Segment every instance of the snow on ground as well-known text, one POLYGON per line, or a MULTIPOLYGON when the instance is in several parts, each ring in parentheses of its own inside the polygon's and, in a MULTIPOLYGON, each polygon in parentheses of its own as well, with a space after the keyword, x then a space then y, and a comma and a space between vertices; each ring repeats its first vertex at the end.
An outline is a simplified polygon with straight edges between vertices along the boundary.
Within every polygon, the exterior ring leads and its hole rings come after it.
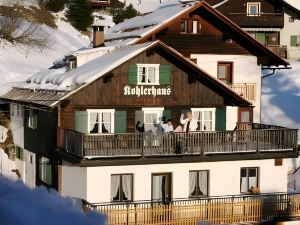
POLYGON ((57 192, 53 191, 48 192, 46 188, 41 187, 34 189, 27 188, 21 181, 12 181, 0 175, 0 224, 11 225, 51 225, 55 224, 72 225, 105 225, 105 216, 94 212, 83 213, 79 207, 74 205, 73 201, 69 198, 61 198, 57 192))
MULTIPOLYGON (((276 71, 274 75, 267 77, 263 79, 262 87, 261 109, 261 113, 262 123, 268 124, 272 124, 286 127, 300 129, 300 61, 290 61, 292 68, 291 70, 284 70, 276 71)), ((300 141, 300 133, 298 130, 298 141, 300 141)), ((265 71, 264 74, 267 74, 271 71, 265 71)))
POLYGON ((27 49, 23 47, 17 47, 0 39, 0 96, 6 92, 14 85, 19 82, 26 80, 29 76, 53 65, 53 61, 64 56, 66 54, 77 49, 88 46, 90 42, 88 38, 82 35, 68 23, 58 18, 57 23, 58 29, 54 29, 44 26, 41 28, 49 33, 49 43, 48 47, 42 50, 37 50, 27 49))
MULTIPOLYGON (((144 13, 151 12, 158 8, 159 7, 161 3, 169 1, 167 0, 125 0, 126 5, 132 4, 136 10, 140 12, 140 13, 144 13)), ((123 0, 122 2, 124 2, 123 0)))

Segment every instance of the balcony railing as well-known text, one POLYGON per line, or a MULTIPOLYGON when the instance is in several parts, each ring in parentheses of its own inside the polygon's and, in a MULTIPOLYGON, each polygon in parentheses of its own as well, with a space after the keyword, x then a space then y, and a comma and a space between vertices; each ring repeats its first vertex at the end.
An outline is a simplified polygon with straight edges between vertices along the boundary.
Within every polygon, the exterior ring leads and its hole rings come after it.
POLYGON ((236 84, 229 85, 229 87, 241 96, 250 101, 255 101, 256 97, 256 87, 255 83, 234 83, 236 84))
POLYGON ((267 13, 255 14, 241 13, 230 13, 226 16, 231 20, 237 24, 242 27, 275 27, 282 28, 284 25, 284 18, 283 13, 267 13))
POLYGON ((287 58, 287 46, 285 45, 267 45, 268 48, 274 52, 274 53, 283 58, 287 58))
POLYGON ((270 129, 244 130, 217 132, 200 132, 178 133, 133 133, 111 134, 85 134, 70 130, 59 129, 58 134, 58 147, 73 155, 84 158, 119 157, 146 157, 165 156, 188 155, 196 155, 203 156, 211 154, 224 154, 247 153, 272 152, 294 151, 297 147, 297 129, 270 129))
POLYGON ((97 211, 106 214, 108 219, 108 225, 124 225, 135 224, 144 225, 148 224, 157 225, 165 224, 188 225, 194 225, 201 221, 213 224, 228 224, 246 222, 274 221, 277 219, 300 217, 300 194, 283 194, 273 194, 238 196, 216 197, 192 199, 180 200, 175 200, 167 202, 137 202, 97 204, 86 203, 84 208, 97 211))

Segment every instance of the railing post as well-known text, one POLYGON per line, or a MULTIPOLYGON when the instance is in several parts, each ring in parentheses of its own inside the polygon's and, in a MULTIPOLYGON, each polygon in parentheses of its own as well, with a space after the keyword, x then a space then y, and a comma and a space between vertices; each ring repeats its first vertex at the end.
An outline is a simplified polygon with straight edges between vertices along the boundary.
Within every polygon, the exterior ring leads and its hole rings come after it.
POLYGON ((258 130, 253 130, 250 132, 255 132, 256 138, 256 153, 259 154, 259 139, 260 131, 258 130))

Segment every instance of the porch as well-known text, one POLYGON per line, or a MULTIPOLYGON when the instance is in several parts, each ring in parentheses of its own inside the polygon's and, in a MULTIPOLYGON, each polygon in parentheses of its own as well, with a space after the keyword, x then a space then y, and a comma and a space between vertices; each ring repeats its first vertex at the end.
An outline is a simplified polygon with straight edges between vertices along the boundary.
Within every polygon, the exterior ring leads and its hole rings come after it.
POLYGON ((274 221, 280 219, 294 218, 300 216, 300 194, 295 194, 278 193, 274 194, 245 195, 237 196, 213 197, 207 197, 192 199, 180 199, 167 202, 135 202, 107 203, 93 204, 85 202, 83 207, 87 210, 94 210, 107 215, 109 225, 123 225, 136 224, 142 225, 146 224, 159 225, 166 224, 175 225, 194 225, 198 222, 208 222, 212 224, 229 224, 239 222, 245 222, 254 221, 258 222, 265 221, 274 221))
POLYGON ((251 130, 217 131, 211 131, 209 132, 201 131, 185 133, 153 133, 149 132, 141 133, 87 134, 65 129, 58 129, 58 147, 62 150, 75 156, 82 158, 110 158, 119 157, 123 158, 136 157, 142 158, 145 157, 161 157, 182 156, 186 155, 193 156, 200 156, 222 154, 232 154, 251 153, 255 154, 273 152, 290 152, 297 149, 297 130, 277 127, 262 126, 255 124, 251 130))

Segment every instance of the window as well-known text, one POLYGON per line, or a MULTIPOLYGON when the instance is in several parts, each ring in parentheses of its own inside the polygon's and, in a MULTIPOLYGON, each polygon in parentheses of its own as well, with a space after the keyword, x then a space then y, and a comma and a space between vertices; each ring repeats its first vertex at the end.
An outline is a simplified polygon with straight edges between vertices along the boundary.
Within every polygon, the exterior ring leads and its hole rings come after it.
POLYGON ((242 193, 246 193, 250 191, 251 187, 255 187, 258 188, 258 168, 256 167, 252 167, 248 168, 241 168, 240 175, 240 192, 242 193))
POLYGON ((252 123, 253 118, 252 113, 253 115, 253 111, 252 108, 246 107, 239 107, 238 110, 238 122, 243 123, 252 123))
POLYGON ((73 59, 69 61, 69 70, 73 69, 77 67, 76 59, 73 59))
POLYGON ((39 176, 40 180, 47 184, 52 184, 52 167, 49 159, 44 157, 40 157, 42 158, 39 158, 39 176))
POLYGON ((198 21, 194 20, 193 22, 192 20, 192 32, 193 34, 197 34, 198 32, 198 21))
POLYGON ((165 202, 166 201, 170 201, 171 199, 171 173, 166 173, 164 174, 152 174, 152 200, 156 200, 165 202))
POLYGON ((19 160, 23 160, 23 149, 21 147, 17 146, 16 147, 16 158, 21 159, 19 160))
POLYGON ((189 196, 193 197, 200 196, 207 196, 208 194, 208 171, 206 170, 198 171, 190 171, 189 174, 189 196))
POLYGON ((218 65, 217 78, 223 82, 227 84, 232 84, 233 80, 233 62, 218 62, 218 65))
POLYGON ((37 111, 32 109, 28 109, 26 117, 26 126, 30 128, 35 129, 37 128, 37 111))
POLYGON ((300 46, 300 35, 292 35, 290 38, 290 45, 291 47, 295 47, 300 46))
POLYGON ((147 85, 159 84, 159 64, 137 64, 138 70, 138 84, 149 84, 147 85))
POLYGON ((181 20, 180 23, 180 32, 183 33, 187 33, 188 28, 187 30, 188 27, 187 24, 188 26, 188 21, 186 20, 181 20))
POLYGON ((289 22, 294 22, 294 17, 289 17, 289 22))
POLYGON ((197 120, 198 127, 197 130, 206 131, 214 131, 215 129, 215 108, 192 108, 193 119, 197 120))
POLYGON ((163 112, 164 108, 142 108, 142 110, 144 114, 144 126, 145 132, 157 132, 158 125, 160 122, 163 115, 163 112))
POLYGON ((247 15, 250 16, 259 16, 260 12, 260 3, 258 2, 254 2, 250 3, 247 3, 247 15))
POLYGON ((133 197, 133 175, 131 174, 121 174, 119 175, 111 175, 111 201, 131 201, 133 200, 132 195, 133 197))
POLYGON ((93 110, 92 110, 91 108, 91 110, 87 110, 88 112, 88 129, 89 133, 114 133, 114 109, 93 110))

